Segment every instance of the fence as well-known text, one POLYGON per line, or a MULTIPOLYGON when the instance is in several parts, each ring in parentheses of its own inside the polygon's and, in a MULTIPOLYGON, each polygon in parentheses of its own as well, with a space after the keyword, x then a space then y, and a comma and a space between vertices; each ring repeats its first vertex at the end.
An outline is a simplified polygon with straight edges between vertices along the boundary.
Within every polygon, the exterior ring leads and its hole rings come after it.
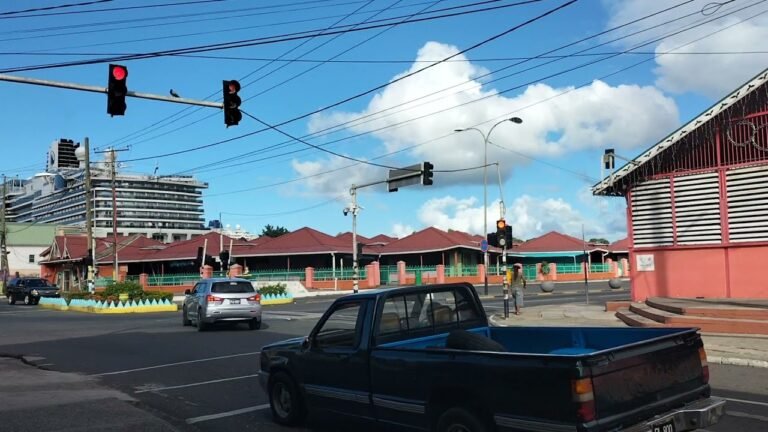
POLYGON ((591 264, 590 267, 590 272, 593 273, 601 273, 610 272, 611 270, 610 265, 608 264, 591 264))
POLYGON ((250 273, 241 275, 240 277, 252 281, 297 281, 304 280, 306 276, 305 269, 297 270, 273 269, 271 270, 261 270, 251 271, 250 273))
POLYGON ((445 271, 445 275, 448 277, 477 276, 478 276, 478 269, 477 265, 462 265, 460 266, 446 266, 445 271))
MULTIPOLYGON (((354 280, 354 272, 352 268, 346 267, 342 269, 340 268, 332 269, 334 268, 316 268, 314 272, 314 281, 333 281, 334 279, 343 280, 354 280)), ((358 269, 358 279, 362 280, 367 278, 367 272, 364 266, 358 269)))
POLYGON ((583 267, 581 263, 577 264, 570 264, 562 263, 564 264, 557 263, 557 274, 579 274, 583 272, 583 267))
POLYGON ((534 265, 523 265, 523 276, 526 280, 533 281, 531 280, 536 280, 537 276, 537 267, 534 263, 534 265))

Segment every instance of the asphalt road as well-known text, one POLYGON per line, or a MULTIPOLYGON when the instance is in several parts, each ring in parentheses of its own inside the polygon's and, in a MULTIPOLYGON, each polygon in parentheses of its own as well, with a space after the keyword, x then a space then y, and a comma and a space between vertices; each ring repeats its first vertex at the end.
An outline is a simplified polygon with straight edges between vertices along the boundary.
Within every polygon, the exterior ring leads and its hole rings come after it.
MULTIPOLYGON (((127 393, 141 401, 141 407, 164 418, 185 431, 299 431, 277 426, 270 421, 267 397, 258 384, 258 355, 260 347, 271 342, 308 333, 333 298, 317 298, 301 299, 297 304, 267 307, 262 330, 250 331, 245 325, 220 327, 202 334, 181 325, 180 313, 106 316, 45 310, 34 307, 0 305, 0 354, 23 355, 37 366, 52 370, 98 376, 103 384, 127 393)), ((710 431, 763 431, 768 429, 768 369, 711 365, 713 394, 729 398, 729 415, 710 431)), ((584 294, 563 294, 569 289, 557 289, 555 294, 537 296, 532 293, 526 299, 528 305, 584 301, 584 294)), ((590 299, 595 302, 628 297, 626 292, 600 292, 601 287, 594 287, 590 299)), ((501 308, 501 299, 490 298, 483 301, 488 309, 501 308)), ((338 425, 313 425, 311 430, 339 430, 338 425)))

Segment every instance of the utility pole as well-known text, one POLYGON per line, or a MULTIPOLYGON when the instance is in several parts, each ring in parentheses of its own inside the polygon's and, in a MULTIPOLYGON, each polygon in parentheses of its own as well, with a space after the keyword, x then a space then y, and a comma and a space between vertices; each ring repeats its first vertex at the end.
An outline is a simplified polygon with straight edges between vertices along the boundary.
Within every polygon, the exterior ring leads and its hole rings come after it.
POLYGON ((7 257, 7 243, 6 245, 7 237, 6 214, 6 198, 7 194, 6 177, 4 174, 2 180, 3 181, 2 190, 2 207, 0 211, 0 271, 2 272, 3 284, 3 291, 6 291, 6 287, 9 269, 7 257))
POLYGON ((113 280, 117 283, 119 274, 118 267, 119 264, 118 259, 117 218, 116 185, 116 153, 122 151, 127 151, 127 148, 117 149, 113 148, 106 150, 98 153, 106 153, 110 164, 111 185, 112 193, 112 213, 113 243, 112 247, 113 255, 113 280))
POLYGON ((357 189, 354 184, 350 189, 350 193, 352 197, 352 204, 351 208, 352 216, 352 230, 353 252, 353 292, 358 294, 359 288, 359 272, 357 250, 356 225, 356 220, 358 212, 357 197, 357 189))
POLYGON ((85 166, 84 171, 85 206, 86 210, 86 223, 87 243, 88 247, 91 251, 91 257, 90 264, 86 270, 87 274, 86 279, 88 288, 90 289, 90 284, 94 277, 95 262, 93 262, 93 255, 95 255, 95 250, 92 249, 93 239, 93 228, 91 192, 92 188, 91 183, 89 138, 85 136, 84 143, 84 149, 85 153, 84 162, 85 166))
POLYGON ((503 300, 504 316, 506 320, 509 316, 510 309, 509 306, 509 283, 507 271, 507 245, 505 244, 502 249, 502 263, 503 285, 503 300))
POLYGON ((584 225, 582 223, 582 232, 583 252, 584 256, 583 260, 584 272, 584 280, 585 288, 586 304, 589 304, 589 295, 588 276, 589 266, 587 258, 586 246, 584 229, 584 225))

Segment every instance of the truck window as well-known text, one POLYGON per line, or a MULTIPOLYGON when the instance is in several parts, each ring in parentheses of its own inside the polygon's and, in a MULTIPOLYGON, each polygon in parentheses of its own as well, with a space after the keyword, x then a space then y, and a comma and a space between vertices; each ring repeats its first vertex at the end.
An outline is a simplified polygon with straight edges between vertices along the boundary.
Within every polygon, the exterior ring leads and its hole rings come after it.
POLYGON ((348 302, 337 306, 326 319, 315 335, 313 346, 322 349, 328 348, 355 349, 359 345, 360 335, 357 326, 362 304, 361 302, 348 302))
POLYGON ((458 313, 460 322, 464 322, 477 320, 479 316, 475 303, 469 294, 466 288, 460 288, 455 291, 456 305, 456 309, 458 313))
POLYGON ((436 326, 456 324, 458 320, 456 312, 456 302, 454 292, 453 290, 449 291, 439 291, 431 293, 432 300, 430 310, 431 322, 436 326))

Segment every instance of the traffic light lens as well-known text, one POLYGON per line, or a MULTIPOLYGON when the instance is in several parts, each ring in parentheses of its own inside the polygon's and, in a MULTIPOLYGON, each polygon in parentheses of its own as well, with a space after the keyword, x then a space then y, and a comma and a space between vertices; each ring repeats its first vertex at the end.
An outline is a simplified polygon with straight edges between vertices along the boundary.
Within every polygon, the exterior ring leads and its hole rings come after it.
POLYGON ((501 230, 506 228, 504 227, 506 226, 505 221, 501 220, 497 221, 497 228, 501 230))
POLYGON ((125 69, 121 67, 117 66, 112 69, 112 74, 115 79, 118 80, 122 81, 126 77, 127 73, 125 69))

